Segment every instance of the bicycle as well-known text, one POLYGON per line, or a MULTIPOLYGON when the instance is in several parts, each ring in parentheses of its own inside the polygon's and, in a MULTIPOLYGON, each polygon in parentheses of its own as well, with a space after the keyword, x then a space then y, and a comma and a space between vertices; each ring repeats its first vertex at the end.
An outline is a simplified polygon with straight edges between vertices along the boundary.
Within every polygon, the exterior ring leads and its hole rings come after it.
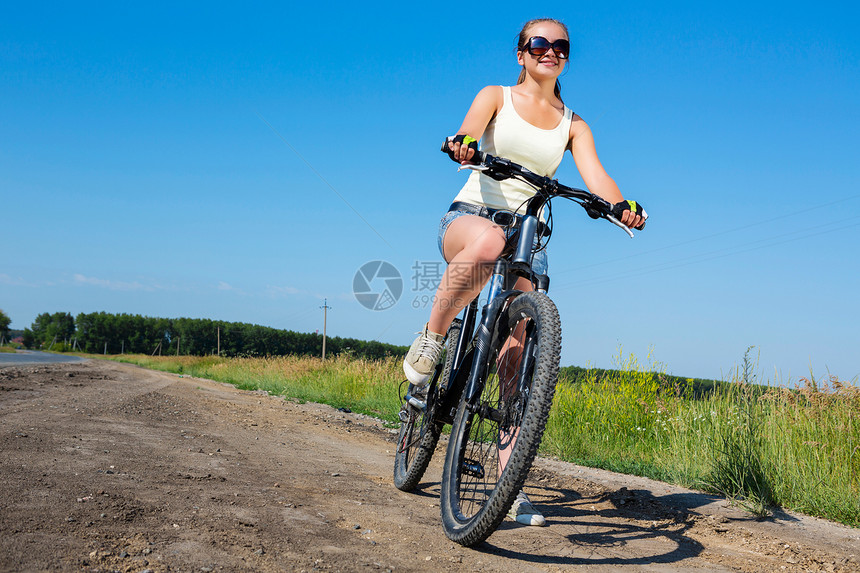
POLYGON ((542 438, 556 386, 560 357, 561 323, 556 306, 547 294, 550 277, 532 272, 531 261, 534 250, 545 247, 551 233, 551 212, 542 223, 540 214, 553 198, 569 199, 581 205, 592 218, 604 218, 634 236, 631 230, 619 221, 621 210, 586 190, 564 186, 556 180, 541 176, 507 159, 476 152, 475 164, 460 167, 477 170, 497 180, 516 178, 534 187, 537 193, 527 201, 525 216, 504 211, 497 224, 515 229, 491 275, 487 300, 478 323, 478 297, 464 309, 462 317, 454 320, 446 335, 444 352, 423 394, 409 384, 399 415, 401 422, 395 454, 394 481, 396 487, 406 492, 416 488, 428 466, 445 424, 452 426, 445 459, 441 487, 441 516, 446 537, 465 546, 474 546, 489 537, 503 521, 527 477, 542 438), (536 289, 529 292, 511 290, 518 277, 529 278, 536 289))

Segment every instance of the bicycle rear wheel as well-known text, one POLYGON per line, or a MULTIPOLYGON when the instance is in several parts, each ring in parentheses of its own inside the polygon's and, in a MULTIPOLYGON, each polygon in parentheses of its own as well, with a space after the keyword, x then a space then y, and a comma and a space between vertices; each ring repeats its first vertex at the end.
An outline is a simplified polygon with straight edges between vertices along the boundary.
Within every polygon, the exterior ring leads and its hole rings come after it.
POLYGON ((560 320, 555 305, 544 293, 530 292, 518 296, 500 316, 493 333, 488 366, 481 395, 475 407, 470 409, 464 399, 460 404, 452 429, 442 478, 441 509, 444 530, 448 538, 466 546, 472 546, 486 539, 502 522, 524 483, 539 446, 548 417, 557 380, 560 354, 560 320))
MULTIPOLYGON (((455 319, 448 331, 443 360, 444 368, 437 367, 436 373, 428 386, 425 401, 426 405, 422 410, 406 403, 401 410, 401 423, 395 452, 394 483, 397 488, 403 491, 410 491, 418 485, 430 462, 444 425, 437 421, 435 409, 439 403, 443 390, 447 388, 457 343, 460 336, 462 321, 455 319)), ((413 394, 414 386, 409 385, 409 393, 413 394)))

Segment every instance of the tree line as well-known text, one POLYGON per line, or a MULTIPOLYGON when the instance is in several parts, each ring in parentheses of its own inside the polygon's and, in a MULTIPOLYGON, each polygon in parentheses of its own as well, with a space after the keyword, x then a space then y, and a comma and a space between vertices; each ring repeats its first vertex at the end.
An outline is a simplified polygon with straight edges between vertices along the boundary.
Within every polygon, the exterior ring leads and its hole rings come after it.
MULTIPOLYGON (((695 399, 699 399, 710 394, 719 388, 727 386, 726 382, 707 379, 689 378, 657 372, 649 372, 650 381, 657 383, 661 392, 666 392, 695 399)), ((559 369, 559 379, 574 385, 616 380, 625 374, 622 370, 594 368, 585 368, 577 366, 566 366, 559 369)))
MULTIPOLYGON (((49 346, 55 350, 77 350, 89 353, 117 354, 121 353, 203 355, 218 354, 225 356, 268 356, 292 354, 321 356, 323 335, 315 333, 303 333, 267 327, 254 324, 187 318, 158 318, 127 314, 113 314, 104 312, 82 313, 74 317, 66 312, 39 314, 30 328, 24 330, 23 343, 26 348, 44 348, 49 346)), ((326 356, 348 353, 354 356, 374 359, 406 353, 407 347, 336 336, 326 338, 326 356)))
POLYGON ((8 341, 10 335, 10 331, 9 326, 12 320, 7 316, 1 308, 0 310, 0 340, 4 341, 8 341))

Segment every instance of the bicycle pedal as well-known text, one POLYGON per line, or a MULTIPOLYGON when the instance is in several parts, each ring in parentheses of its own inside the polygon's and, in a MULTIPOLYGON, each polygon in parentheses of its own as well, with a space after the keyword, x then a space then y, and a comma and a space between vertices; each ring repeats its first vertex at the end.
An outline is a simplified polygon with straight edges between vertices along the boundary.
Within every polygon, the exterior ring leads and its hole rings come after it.
POLYGON ((422 412, 426 411, 426 402, 415 396, 409 395, 407 393, 406 401, 414 408, 422 412))

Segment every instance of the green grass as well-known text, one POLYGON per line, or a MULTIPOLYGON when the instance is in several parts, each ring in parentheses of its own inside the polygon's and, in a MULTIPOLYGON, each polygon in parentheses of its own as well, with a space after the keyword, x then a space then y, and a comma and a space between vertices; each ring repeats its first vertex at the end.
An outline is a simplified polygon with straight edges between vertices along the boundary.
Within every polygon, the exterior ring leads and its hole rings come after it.
MULTIPOLYGON (((705 391, 693 381, 664 376, 659 366, 640 364, 635 357, 619 358, 619 370, 588 370, 573 381, 561 376, 540 453, 584 465, 644 476, 726 495, 754 513, 765 516, 774 505, 860 527, 860 388, 832 377, 824 382, 802 378, 803 388, 792 390, 753 383, 747 356, 742 370, 726 383, 708 385, 705 391)), ((260 389, 295 400, 324 403, 379 417, 394 425, 399 407, 398 386, 403 378, 399 358, 374 361, 340 356, 326 361, 307 357, 240 358, 196 357, 157 357, 128 355, 108 357, 152 368, 227 382, 244 389, 260 389)))
POLYGON ((755 514, 764 515, 775 505, 860 527, 860 388, 832 378, 824 384, 804 379, 804 387, 798 390, 755 385, 749 378, 748 364, 729 384, 715 385, 713 390, 699 397, 691 385, 666 384, 630 357, 614 375, 573 384, 560 380, 542 448, 544 453, 581 464, 645 476, 724 494, 755 514))

